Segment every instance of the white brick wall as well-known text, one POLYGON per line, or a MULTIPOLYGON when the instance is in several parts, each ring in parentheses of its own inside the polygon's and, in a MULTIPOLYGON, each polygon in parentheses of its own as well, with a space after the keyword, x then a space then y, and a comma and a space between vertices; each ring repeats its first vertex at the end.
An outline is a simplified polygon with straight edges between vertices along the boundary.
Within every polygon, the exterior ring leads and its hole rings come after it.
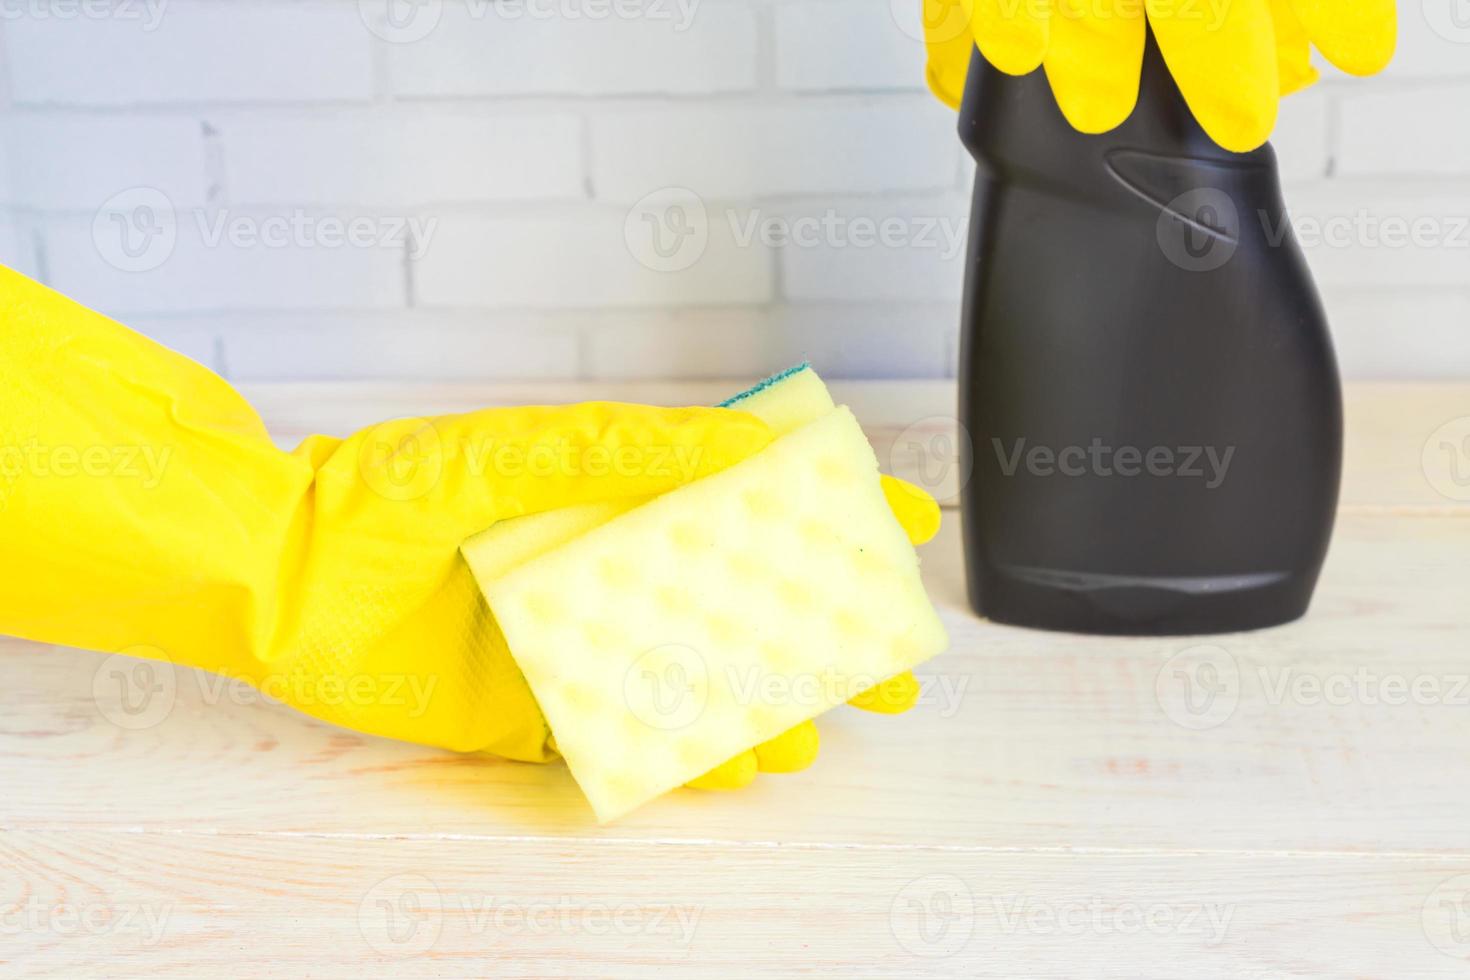
POLYGON ((761 305, 773 300, 770 254, 763 247, 740 247, 724 222, 710 222, 706 251, 692 266, 675 272, 658 272, 639 263, 625 241, 625 209, 606 206, 584 206, 568 209, 546 208, 523 214, 452 216, 441 221, 415 270, 416 301, 427 308, 544 308, 656 307, 723 304, 761 305))
POLYGON ((23 111, 8 114, 0 128, 0 140, 4 146, 10 187, 7 199, 22 207, 45 211, 94 211, 115 195, 134 187, 151 187, 165 194, 176 206, 200 206, 209 198, 204 127, 199 117, 184 115, 99 115, 23 111))
POLYGON ((930 190, 953 185, 959 153, 952 113, 918 95, 899 99, 847 100, 814 99, 774 104, 707 105, 599 112, 591 121, 592 181, 597 194, 610 200, 631 202, 660 187, 686 187, 705 197, 723 198, 779 195, 930 190))
POLYGON ((578 199, 584 195, 581 119, 573 112, 487 114, 416 107, 387 113, 355 110, 319 111, 308 114, 258 111, 210 116, 224 158, 222 194, 231 202, 396 207, 535 199, 578 199))
MULTIPOLYGON (((12 98, 17 105, 113 106, 150 103, 366 101, 372 97, 371 39, 352 5, 328 2, 258 5, 243 3, 176 3, 171 0, 126 0, 107 18, 77 15, 80 3, 57 4, 54 16, 9 16, 6 36, 12 98)), ((36 7, 29 1, 9 8, 19 13, 36 7)))
POLYGON ((886 0, 811 0, 807 2, 777 3, 775 11, 776 81, 781 88, 802 91, 841 90, 920 90, 924 87, 922 74, 914 71, 915 42, 892 17, 886 0))
POLYGON ((432 31, 419 41, 390 43, 387 52, 392 92, 409 97, 680 94, 687 95, 754 90, 758 80, 758 36, 756 10, 738 0, 657 0, 648 4, 646 16, 638 19, 589 16, 573 19, 532 16, 531 10, 550 8, 547 3, 501 7, 485 2, 444 7, 432 31))
MULTIPOLYGON (((66 0, 26 0, 0 18, 0 260, 93 304, 236 379, 474 379, 752 376, 809 356, 831 376, 942 377, 953 373, 971 168, 954 136, 954 117, 922 91, 922 48, 900 0, 304 0, 128 0, 112 8, 66 0)), ((1294 222, 1329 307, 1345 372, 1354 377, 1470 377, 1470 95, 1470 31, 1453 0, 1402 0, 1399 59, 1381 79, 1348 79, 1328 69, 1320 86, 1285 101, 1274 140, 1294 222)))

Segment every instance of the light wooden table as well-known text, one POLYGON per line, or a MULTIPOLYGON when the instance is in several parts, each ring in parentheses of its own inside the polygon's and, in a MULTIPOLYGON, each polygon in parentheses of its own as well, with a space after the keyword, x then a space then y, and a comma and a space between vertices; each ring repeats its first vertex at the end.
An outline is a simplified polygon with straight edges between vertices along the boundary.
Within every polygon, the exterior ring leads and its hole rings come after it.
MULTIPOLYGON (((1470 974, 1470 499, 1470 386, 1354 387, 1343 511, 1317 599, 1307 620, 1261 633, 1197 639, 1104 639, 1023 631, 976 621, 965 609, 956 521, 923 551, 926 578, 955 642, 928 670, 925 703, 900 718, 840 710, 822 719, 823 754, 814 768, 729 795, 680 791, 609 827, 597 828, 564 769, 469 758, 342 732, 188 672, 149 680, 136 663, 9 640, 0 642, 0 976, 628 976, 1420 978, 1470 974), (118 714, 119 685, 135 685, 135 716, 118 714)), ((610 394, 606 387, 295 386, 249 392, 285 443, 314 428, 340 432, 387 415, 610 394)), ((951 391, 942 384, 836 385, 867 425, 881 456, 910 472, 914 447, 944 463, 951 391)), ((709 403, 726 385, 627 386, 613 396, 709 403)))

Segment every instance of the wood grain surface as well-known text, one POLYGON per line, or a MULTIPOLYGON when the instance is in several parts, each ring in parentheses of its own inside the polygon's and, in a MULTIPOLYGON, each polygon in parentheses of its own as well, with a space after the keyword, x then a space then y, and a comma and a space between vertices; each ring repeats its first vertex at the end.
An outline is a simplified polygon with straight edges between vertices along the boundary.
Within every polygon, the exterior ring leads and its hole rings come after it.
MULTIPOLYGON (((965 608, 956 520, 923 550, 925 578, 953 636, 953 649, 926 668, 921 706, 896 718, 843 709, 822 718, 823 752, 814 768, 723 795, 679 791, 608 827, 597 827, 564 769, 449 754, 336 730, 206 674, 113 656, 0 639, 0 976, 819 977, 1417 978, 1470 976, 1470 790, 1464 777, 1470 732, 1470 452, 1460 459, 1470 385, 1353 387, 1343 513, 1317 598, 1306 620, 1258 633, 1191 639, 1105 639, 1018 630, 978 621, 965 608)), ((717 401, 730 385, 688 384, 591 390, 576 386, 443 387, 291 385, 249 391, 282 442, 396 416, 468 409, 483 404, 603 397, 690 403, 717 401)), ((940 384, 876 383, 833 386, 860 414, 882 458, 897 441, 920 446, 908 470, 944 493, 950 389, 940 384)))

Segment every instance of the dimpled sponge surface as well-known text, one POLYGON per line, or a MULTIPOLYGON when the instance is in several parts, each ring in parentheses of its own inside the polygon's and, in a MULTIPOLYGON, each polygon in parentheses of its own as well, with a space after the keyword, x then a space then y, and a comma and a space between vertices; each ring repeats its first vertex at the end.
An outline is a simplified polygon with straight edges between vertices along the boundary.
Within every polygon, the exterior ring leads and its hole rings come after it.
MULTIPOLYGON (((832 406, 821 388, 789 421, 820 413, 741 464, 625 511, 563 515, 534 533, 512 528, 498 537, 518 547, 510 560, 489 532, 467 543, 464 550, 511 650, 556 736, 558 748, 601 822, 616 818, 753 746, 942 651, 948 640, 921 584, 914 550, 886 504, 871 447, 849 410, 832 406)), ((755 391, 749 408, 764 416, 755 391)))

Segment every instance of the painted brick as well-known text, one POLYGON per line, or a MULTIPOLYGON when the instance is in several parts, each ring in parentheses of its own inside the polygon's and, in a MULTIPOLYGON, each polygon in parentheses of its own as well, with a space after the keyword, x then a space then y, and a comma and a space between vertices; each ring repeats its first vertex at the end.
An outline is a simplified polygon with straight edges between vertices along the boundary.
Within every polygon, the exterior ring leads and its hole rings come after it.
POLYGON ((954 133, 954 114, 933 100, 916 96, 879 100, 813 100, 776 106, 724 105, 602 113, 593 119, 593 183, 597 197, 630 202, 663 187, 685 187, 708 199, 768 194, 837 193, 927 190, 953 186, 960 147, 954 133))
POLYGON ((18 104, 106 105, 235 101, 260 102, 366 100, 372 96, 371 37, 358 16, 355 4, 315 3, 222 4, 192 3, 185 0, 142 0, 112 7, 114 14, 108 18, 19 16, 7 20, 5 38, 14 101, 18 104))
POLYGON ((1380 184, 1356 181, 1333 181, 1288 189, 1286 197, 1294 229, 1317 279, 1327 286, 1461 286, 1470 281, 1470 196, 1461 191, 1387 190, 1380 184))
POLYGON ((528 315, 485 318, 447 315, 416 311, 344 315, 237 316, 219 319, 213 326, 222 338, 225 362, 233 379, 292 381, 349 380, 466 381, 560 379, 575 377, 578 371, 578 341, 576 329, 552 318, 528 315))
POLYGON ((406 207, 445 201, 478 202, 534 198, 578 198, 584 195, 580 120, 572 113, 495 115, 437 112, 384 116, 368 113, 291 116, 249 114, 215 121, 224 155, 226 196, 232 201, 248 203, 356 204, 406 207))
MULTIPOLYGON (((1457 0, 1411 0, 1400 5, 1396 49, 1393 59, 1385 70, 1388 77, 1436 77, 1453 76, 1470 77, 1470 19, 1466 18, 1464 5, 1457 0)), ((1356 79, 1352 84, 1362 86, 1364 82, 1356 79)))
MULTIPOLYGON (((1465 108, 1470 99, 1470 82, 1409 90, 1363 91, 1349 90, 1341 97, 1338 172, 1342 174, 1409 175, 1461 175, 1470 178, 1470 127, 1464 126, 1465 108)), ((1470 62, 1470 46, 1463 54, 1470 62)))
POLYGON ((587 372, 591 377, 612 379, 760 377, 807 359, 827 378, 944 376, 948 341, 958 317, 957 310, 935 305, 868 308, 819 306, 779 307, 768 310, 685 310, 649 315, 609 315, 587 326, 584 344, 587 372))
POLYGON ((1279 173, 1284 180, 1304 180, 1323 177, 1327 174, 1329 154, 1328 98, 1325 92, 1319 87, 1290 95, 1281 101, 1276 128, 1271 137, 1271 143, 1277 154, 1279 173))
POLYGON ((396 94, 410 96, 464 96, 559 94, 594 95, 661 93, 690 94, 733 91, 754 88, 758 61, 756 19, 748 4, 669 0, 644 5, 641 17, 535 17, 526 12, 583 8, 558 4, 506 5, 477 0, 469 4, 445 4, 438 22, 422 39, 388 44, 391 87, 396 94))
POLYGON ((709 220, 706 249, 687 268, 663 272, 640 263, 627 243, 627 211, 605 207, 580 207, 530 216, 451 216, 441 221, 431 246, 413 266, 417 304, 424 306, 473 307, 588 308, 603 306, 663 306, 701 304, 765 303, 772 295, 771 257, 761 246, 738 247, 725 221, 709 220))
POLYGON ((201 206, 207 198, 205 143, 201 122, 190 118, 72 116, 27 113, 10 116, 0 127, 9 163, 12 200, 30 208, 94 211, 119 192, 146 186, 162 193, 177 207, 201 206))
MULTIPOLYGON (((174 245, 169 249, 166 236, 154 238, 152 248, 137 247, 136 272, 110 264, 103 251, 116 260, 120 226, 79 219, 58 219, 46 224, 45 243, 51 285, 59 290, 110 315, 239 310, 365 308, 403 305, 405 298, 402 248, 394 245, 360 247, 310 240, 301 245, 288 236, 285 245, 232 244, 228 235, 215 236, 213 225, 200 226, 199 212, 181 211, 176 216, 174 245)), ((289 215, 228 215, 253 221, 289 215)))
POLYGON ((1470 375, 1470 293, 1444 290, 1387 291, 1368 293, 1347 287, 1325 288, 1324 297, 1342 372, 1348 378, 1362 379, 1465 378, 1470 375))
POLYGON ((923 89, 924 83, 925 46, 903 30, 895 20, 893 4, 883 0, 816 0, 778 4, 775 8, 777 82, 783 88, 796 90, 891 89, 923 89))
POLYGON ((38 276, 37 257, 37 244, 31 230, 26 224, 13 220, 0 219, 0 264, 32 277, 38 276))
POLYGON ((820 206, 771 211, 765 225, 777 230, 787 221, 787 241, 779 249, 786 298, 795 301, 904 301, 927 302, 959 300, 964 276, 969 204, 966 198, 946 197, 915 201, 836 201, 820 206))

